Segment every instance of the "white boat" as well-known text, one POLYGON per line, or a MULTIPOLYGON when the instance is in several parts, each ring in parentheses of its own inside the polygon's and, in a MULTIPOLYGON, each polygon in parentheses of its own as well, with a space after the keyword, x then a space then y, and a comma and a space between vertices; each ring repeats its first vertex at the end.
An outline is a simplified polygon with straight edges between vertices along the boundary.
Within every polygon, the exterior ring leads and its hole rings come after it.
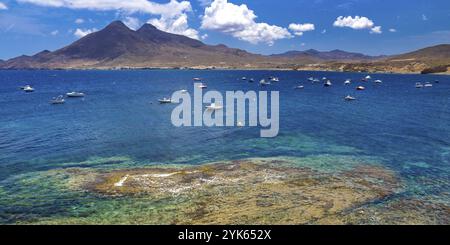
POLYGON ((425 83, 424 87, 426 88, 433 87, 433 84, 432 84, 428 82, 426 83, 425 83))
POLYGON ((362 81, 366 82, 372 79, 370 75, 366 76, 365 78, 361 79, 362 81))
POLYGON ((352 101, 356 100, 356 98, 349 95, 345 97, 345 100, 348 101, 352 101))
POLYGON ((206 89, 208 86, 205 84, 203 83, 199 85, 198 88, 202 89, 206 89))
POLYGON ((270 80, 272 82, 279 82, 280 81, 278 77, 271 77, 270 80))
POLYGON ((328 79, 325 77, 322 78, 323 82, 324 81, 328 79))
POLYGON ((356 89, 361 91, 366 89, 365 88, 364 86, 363 86, 358 86, 356 89))
POLYGON ((311 82, 316 83, 320 82, 320 80, 316 78, 317 79, 313 79, 313 81, 311 82))
POLYGON ((422 88, 425 86, 421 83, 419 82, 417 83, 416 83, 415 87, 418 88, 422 88))
POLYGON ((64 96, 62 95, 61 95, 57 97, 52 99, 50 102, 50 103, 55 105, 58 104, 64 104, 65 102, 64 96))
POLYGON ((193 78, 194 81, 202 81, 202 79, 200 78, 193 78))
POLYGON ((245 77, 240 78, 245 81, 246 80, 248 79, 245 77))
POLYGON ((27 92, 28 93, 33 92, 36 90, 29 85, 27 85, 23 87, 23 91, 27 92))
POLYGON ((378 83, 379 84, 383 83, 382 80, 375 80, 374 83, 378 83))
POLYGON ((295 89, 304 89, 304 86, 302 85, 298 85, 300 86, 296 86, 295 89))
POLYGON ((263 86, 269 85, 272 83, 265 81, 267 80, 263 79, 260 81, 260 85, 263 86))
POLYGON ((311 82, 315 80, 313 79, 315 78, 312 77, 308 78, 308 81, 312 81, 311 82))
POLYGON ((333 85, 332 84, 330 80, 326 81, 324 85, 325 87, 329 87, 333 85))
POLYGON ((70 98, 74 98, 85 97, 85 94, 80 92, 69 92, 71 93, 67 93, 66 96, 70 98))
POLYGON ((348 79, 343 83, 346 85, 350 85, 351 84, 351 80, 349 79, 348 79))
POLYGON ((254 78, 250 78, 249 81, 250 82, 252 83, 255 82, 254 78))
POLYGON ((211 110, 219 110, 223 109, 223 106, 217 105, 214 103, 210 104, 212 105, 206 106, 206 109, 211 110))
POLYGON ((171 98, 165 98, 157 100, 161 103, 159 104, 167 104, 172 103, 172 102, 171 98))

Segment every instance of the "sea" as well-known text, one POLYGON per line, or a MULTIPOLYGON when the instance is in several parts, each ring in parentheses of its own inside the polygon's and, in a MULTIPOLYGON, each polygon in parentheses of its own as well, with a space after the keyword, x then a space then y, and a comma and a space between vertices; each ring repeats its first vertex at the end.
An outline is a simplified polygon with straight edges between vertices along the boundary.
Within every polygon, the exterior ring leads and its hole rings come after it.
MULTIPOLYGON (((55 180, 44 174, 56 169, 73 168, 112 169, 137 168, 152 165, 176 164, 199 165, 207 163, 251 158, 292 157, 316 159, 310 164, 328 163, 316 167, 331 173, 346 163, 341 161, 329 164, 331 157, 349 157, 363 161, 369 159, 394 171, 404 182, 405 187, 400 196, 431 199, 438 203, 450 205, 450 76, 434 75, 370 74, 372 80, 365 83, 360 80, 369 74, 307 71, 191 70, 124 70, 110 71, 48 70, 18 71, 0 71, 0 223, 7 224, 37 221, 54 217, 69 217, 97 212, 93 203, 103 201, 101 197, 86 198, 83 193, 60 192, 55 180), (194 89, 194 77, 202 78, 208 87, 205 91, 218 91, 224 94, 228 91, 279 91, 280 127, 278 136, 274 138, 260 138, 260 127, 174 127, 170 117, 177 104, 159 104, 158 99, 171 96, 173 92, 184 89, 191 93, 194 89), (73 91, 86 93, 84 98, 67 98, 65 104, 53 105, 49 102, 52 98, 73 91), (275 75, 281 81, 268 86, 260 86, 258 81, 275 75), (334 84, 330 87, 309 81, 309 77, 328 79, 334 84), (414 86, 417 82, 429 82, 434 86, 420 89, 414 86), (19 88, 30 84, 36 92, 26 93, 19 88), (344 101, 347 95, 355 97, 355 101, 344 101), (345 79, 352 79, 352 85, 344 85, 345 79), (357 91, 356 86, 365 86, 365 91, 357 91), (255 82, 240 79, 243 77, 253 78, 255 82), (373 83, 376 79, 383 80, 381 84, 373 83), (302 84, 304 89, 294 89, 302 84)), ((114 215, 105 211, 103 218, 114 215)))

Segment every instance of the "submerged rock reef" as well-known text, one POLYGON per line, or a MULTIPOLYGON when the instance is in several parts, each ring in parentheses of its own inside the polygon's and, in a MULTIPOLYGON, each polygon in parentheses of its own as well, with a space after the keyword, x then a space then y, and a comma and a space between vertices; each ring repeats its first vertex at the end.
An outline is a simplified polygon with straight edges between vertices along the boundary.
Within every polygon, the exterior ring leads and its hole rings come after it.
POLYGON ((251 159, 221 162, 197 166, 170 166, 159 165, 145 168, 127 169, 107 169, 73 168, 53 170, 45 176, 55 178, 63 182, 63 186, 69 191, 85 194, 84 200, 89 200, 84 204, 58 215, 52 215, 23 223, 44 224, 449 224, 450 208, 443 204, 428 203, 422 200, 399 198, 403 190, 403 182, 393 171, 379 165, 362 163, 344 167, 331 172, 321 171, 308 166, 299 165, 300 158, 257 158, 251 159))

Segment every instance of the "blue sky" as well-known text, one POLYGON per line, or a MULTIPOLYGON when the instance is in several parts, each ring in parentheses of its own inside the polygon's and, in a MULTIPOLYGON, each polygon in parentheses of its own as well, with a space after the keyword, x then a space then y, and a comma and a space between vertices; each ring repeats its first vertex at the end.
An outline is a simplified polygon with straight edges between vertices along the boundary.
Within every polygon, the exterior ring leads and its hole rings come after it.
POLYGON ((144 23, 149 22, 166 31, 181 34, 200 39, 208 44, 225 44, 231 47, 241 48, 255 53, 270 54, 294 50, 316 49, 321 50, 339 49, 374 55, 402 53, 424 47, 442 43, 450 43, 450 1, 446 0, 322 0, 193 0, 187 1, 177 0, 28 0, 0 0, 0 59, 7 59, 24 54, 30 55, 46 49, 54 50, 69 44, 92 31, 100 30, 113 20, 122 20, 135 29, 144 23))

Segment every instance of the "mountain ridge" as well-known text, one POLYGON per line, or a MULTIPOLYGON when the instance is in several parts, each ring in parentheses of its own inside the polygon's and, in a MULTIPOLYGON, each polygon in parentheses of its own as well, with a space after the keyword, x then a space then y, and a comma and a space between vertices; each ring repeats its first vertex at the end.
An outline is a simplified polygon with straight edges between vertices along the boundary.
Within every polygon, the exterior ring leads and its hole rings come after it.
POLYGON ((438 66, 443 71, 450 63, 450 44, 444 44, 426 48, 405 54, 389 56, 371 56, 354 52, 348 52, 337 49, 329 51, 320 51, 312 49, 302 51, 292 50, 280 54, 266 55, 254 54, 241 49, 231 48, 223 44, 215 45, 209 45, 197 40, 181 35, 164 32, 149 24, 145 24, 135 31, 130 29, 122 21, 114 21, 101 30, 90 34, 66 46, 54 51, 45 50, 31 56, 24 55, 0 62, 0 69, 129 69, 152 68, 192 68, 201 69, 212 68, 235 69, 283 69, 306 70, 319 70, 393 72, 421 72, 425 69, 431 69, 438 66))

